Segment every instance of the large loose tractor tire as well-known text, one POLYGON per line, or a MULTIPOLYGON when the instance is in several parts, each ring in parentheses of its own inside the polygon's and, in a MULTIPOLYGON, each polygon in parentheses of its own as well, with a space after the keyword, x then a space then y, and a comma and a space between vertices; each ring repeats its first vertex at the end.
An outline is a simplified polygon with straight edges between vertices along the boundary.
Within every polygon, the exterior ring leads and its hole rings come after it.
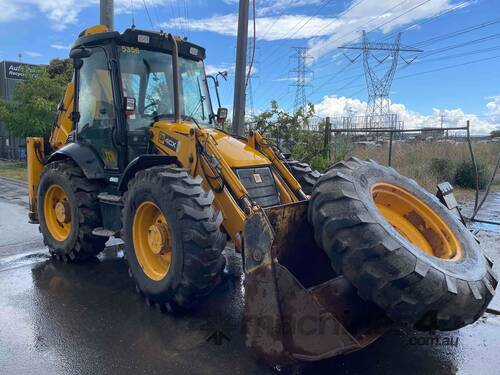
POLYGON ((212 192, 205 192, 201 185, 201 178, 192 178, 186 170, 173 166, 160 166, 141 171, 129 182, 124 198, 123 221, 125 249, 131 276, 135 279, 138 291, 145 297, 148 302, 168 311, 191 308, 200 302, 220 281, 225 262, 222 252, 226 243, 226 237, 220 230, 222 216, 212 205, 214 197, 212 192))
POLYGON ((309 164, 297 161, 298 160, 287 160, 286 164, 297 181, 300 183, 305 194, 311 195, 313 190, 314 186, 321 176, 321 173, 316 170, 313 170, 309 164))
POLYGON ((104 249, 107 238, 95 236, 91 232, 96 228, 102 226, 98 198, 100 187, 98 183, 87 180, 79 167, 70 160, 52 162, 47 165, 42 173, 39 186, 37 199, 40 227, 44 242, 53 256, 63 261, 79 261, 94 257, 104 249))
POLYGON ((413 181, 398 174, 394 169, 382 166, 372 161, 361 161, 354 158, 335 165, 320 179, 314 189, 309 209, 309 220, 313 224, 317 243, 328 255, 336 272, 343 274, 357 289, 360 296, 382 308, 392 320, 404 326, 421 330, 454 330, 471 323, 481 317, 493 297, 497 281, 492 269, 492 263, 486 259, 478 244, 471 234, 447 208, 413 181))

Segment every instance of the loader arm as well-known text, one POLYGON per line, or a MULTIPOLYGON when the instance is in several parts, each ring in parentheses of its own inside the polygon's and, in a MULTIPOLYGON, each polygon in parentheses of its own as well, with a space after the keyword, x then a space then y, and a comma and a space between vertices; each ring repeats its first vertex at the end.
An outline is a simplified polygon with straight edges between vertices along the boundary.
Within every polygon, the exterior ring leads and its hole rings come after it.
POLYGON ((245 222, 248 217, 259 210, 259 206, 253 201, 247 189, 234 171, 240 167, 249 168, 269 167, 273 169, 272 176, 280 197, 280 204, 298 202, 306 198, 300 185, 280 159, 258 132, 252 132, 246 144, 216 129, 194 127, 192 123, 172 123, 165 121, 161 121, 154 124, 151 130, 152 136, 152 142, 158 151, 163 154, 176 157, 180 166, 189 170, 193 176, 202 176, 204 189, 213 191, 215 196, 215 205, 224 214, 223 226, 238 250, 242 250, 242 241, 245 222))

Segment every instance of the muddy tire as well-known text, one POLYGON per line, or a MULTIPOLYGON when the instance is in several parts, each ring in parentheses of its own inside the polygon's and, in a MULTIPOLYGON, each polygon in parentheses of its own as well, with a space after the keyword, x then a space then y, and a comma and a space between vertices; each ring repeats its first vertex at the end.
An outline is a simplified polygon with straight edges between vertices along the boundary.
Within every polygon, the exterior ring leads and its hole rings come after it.
POLYGON ((478 244, 470 233, 448 209, 413 181, 398 174, 394 169, 382 166, 372 161, 362 161, 354 158, 335 165, 320 179, 314 189, 308 214, 314 228, 316 242, 328 255, 336 272, 343 274, 357 289, 360 296, 382 308, 392 320, 405 326, 422 330, 452 330, 460 328, 475 321, 482 316, 493 296, 497 283, 490 260, 486 259, 478 244))
POLYGON ((301 162, 294 160, 287 160, 286 164, 294 176, 301 185, 304 193, 309 195, 312 194, 313 188, 314 186, 321 176, 321 173, 316 170, 312 170, 309 164, 301 162))
MULTIPOLYGON (((192 308, 214 289, 220 281, 225 262, 222 252, 226 243, 226 237, 220 230, 222 216, 212 205, 214 197, 212 192, 205 192, 201 185, 201 178, 192 178, 186 170, 173 166, 162 166, 148 169, 140 172, 129 182, 127 191, 124 196, 123 214, 125 251, 129 265, 129 275, 135 279, 138 291, 143 295, 148 303, 159 306, 162 310, 174 311, 192 308), (150 204, 152 208, 151 213, 146 212, 145 219, 155 214, 163 219, 158 220, 162 233, 168 233, 166 245, 162 245, 156 258, 149 255, 148 251, 155 251, 155 244, 150 242, 140 242, 142 221, 141 211, 150 204)), ((144 230, 149 234, 148 221, 144 230)))
POLYGON ((97 196, 100 190, 100 184, 86 179, 80 168, 73 161, 65 160, 51 163, 46 166, 41 176, 38 192, 38 208, 40 227, 44 243, 55 258, 66 261, 80 261, 95 257, 104 249, 107 238, 92 235, 93 228, 102 227, 99 204, 97 196), (56 205, 59 210, 56 214, 56 205))

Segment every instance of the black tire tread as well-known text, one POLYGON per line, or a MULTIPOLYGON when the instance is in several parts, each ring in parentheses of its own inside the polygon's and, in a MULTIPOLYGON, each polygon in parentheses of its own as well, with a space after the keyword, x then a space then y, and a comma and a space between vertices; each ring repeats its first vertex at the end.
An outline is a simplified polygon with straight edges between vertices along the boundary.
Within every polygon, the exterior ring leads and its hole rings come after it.
POLYGON ((416 258, 413 264, 401 262, 401 252, 408 252, 400 244, 381 232, 383 228, 367 214, 356 194, 351 172, 367 163, 374 163, 353 158, 335 165, 319 180, 313 192, 308 215, 315 231, 315 238, 319 246, 325 250, 331 261, 335 271, 346 276, 358 290, 358 294, 364 299, 373 302, 385 311, 390 318, 410 327, 425 330, 433 329, 446 330, 457 329, 473 322, 482 315, 493 296, 497 280, 489 262, 484 278, 472 282, 450 276, 416 258))
POLYGON ((297 180, 301 184, 303 192, 308 195, 312 194, 313 189, 315 185, 320 178, 321 174, 318 170, 313 170, 309 164, 295 160, 287 160, 286 163, 287 166, 297 180))
MULTIPOLYGON (((202 179, 198 177, 194 178, 184 169, 174 166, 158 166, 141 171, 129 182, 127 191, 124 195, 124 203, 128 200, 129 192, 134 190, 134 184, 145 183, 163 187, 165 191, 165 198, 174 204, 178 213, 177 219, 181 222, 182 234, 184 246, 184 260, 182 278, 173 296, 169 301, 145 295, 137 283, 136 288, 151 306, 158 306, 162 311, 170 312, 192 308, 197 304, 217 286, 220 281, 225 262, 222 252, 226 244, 226 236, 219 230, 222 223, 222 214, 214 209, 213 204, 214 196, 212 192, 205 192, 201 185, 202 179)), ((131 269, 128 274, 132 277, 131 269)))
POLYGON ((69 181, 76 199, 78 214, 79 229, 77 238, 72 248, 60 249, 55 249, 50 246, 49 238, 50 234, 40 225, 40 232, 42 233, 44 244, 48 247, 51 254, 55 258, 66 262, 71 261, 82 261, 94 257, 104 250, 108 238, 93 235, 92 231, 96 228, 101 226, 101 220, 99 202, 97 196, 99 194, 101 186, 98 182, 94 182, 87 179, 80 168, 72 160, 66 159, 53 162, 45 166, 40 179, 43 180, 45 175, 55 172, 69 181))

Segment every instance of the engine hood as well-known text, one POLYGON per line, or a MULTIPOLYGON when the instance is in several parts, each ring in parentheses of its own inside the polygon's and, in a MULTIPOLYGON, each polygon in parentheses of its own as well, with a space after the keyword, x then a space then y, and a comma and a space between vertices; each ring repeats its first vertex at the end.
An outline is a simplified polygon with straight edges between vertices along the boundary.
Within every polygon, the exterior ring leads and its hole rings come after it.
POLYGON ((224 159, 232 168, 238 168, 270 165, 271 163, 262 153, 250 147, 245 143, 240 140, 222 132, 214 129, 206 129, 205 131, 212 135, 217 143, 217 148, 224 159))

